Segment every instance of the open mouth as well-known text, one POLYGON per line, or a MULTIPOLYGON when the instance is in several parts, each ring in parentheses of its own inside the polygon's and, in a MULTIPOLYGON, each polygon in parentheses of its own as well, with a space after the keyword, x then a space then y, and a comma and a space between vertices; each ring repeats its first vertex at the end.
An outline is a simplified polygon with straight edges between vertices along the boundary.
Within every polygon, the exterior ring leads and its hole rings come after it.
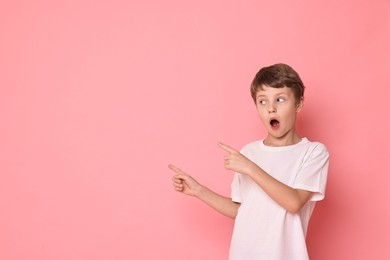
POLYGON ((274 119, 273 118, 270 122, 271 127, 274 129, 278 128, 280 123, 279 122, 278 120, 274 119))

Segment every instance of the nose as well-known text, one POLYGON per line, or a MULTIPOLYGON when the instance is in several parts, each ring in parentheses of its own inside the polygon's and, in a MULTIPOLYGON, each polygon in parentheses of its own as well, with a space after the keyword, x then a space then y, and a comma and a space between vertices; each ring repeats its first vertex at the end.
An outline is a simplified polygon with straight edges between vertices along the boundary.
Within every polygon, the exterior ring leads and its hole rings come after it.
POLYGON ((268 108, 268 112, 271 113, 277 112, 276 111, 276 109, 273 103, 270 103, 268 108))

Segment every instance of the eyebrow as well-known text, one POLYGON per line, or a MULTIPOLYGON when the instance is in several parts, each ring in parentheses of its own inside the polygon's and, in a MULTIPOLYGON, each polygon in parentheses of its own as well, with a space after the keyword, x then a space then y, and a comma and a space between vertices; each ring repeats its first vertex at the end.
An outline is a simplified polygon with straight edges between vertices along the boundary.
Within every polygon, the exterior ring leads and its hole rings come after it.
MULTIPOLYGON (((282 95, 288 95, 288 93, 284 92, 277 92, 279 93, 274 93, 276 94, 272 96, 276 96, 284 94, 282 95)), ((256 98, 264 97, 268 97, 269 96, 262 94, 258 94, 260 95, 256 95, 256 98)))

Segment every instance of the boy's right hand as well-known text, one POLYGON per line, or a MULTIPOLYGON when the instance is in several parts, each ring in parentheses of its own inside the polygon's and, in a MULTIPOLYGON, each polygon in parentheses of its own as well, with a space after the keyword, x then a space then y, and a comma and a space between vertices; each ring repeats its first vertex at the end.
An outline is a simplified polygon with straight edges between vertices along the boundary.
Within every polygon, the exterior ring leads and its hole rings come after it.
POLYGON ((170 165, 167 167, 176 173, 172 178, 173 184, 175 190, 184 194, 192 196, 197 196, 201 187, 202 187, 196 180, 189 175, 185 173, 185 172, 173 165, 170 165))

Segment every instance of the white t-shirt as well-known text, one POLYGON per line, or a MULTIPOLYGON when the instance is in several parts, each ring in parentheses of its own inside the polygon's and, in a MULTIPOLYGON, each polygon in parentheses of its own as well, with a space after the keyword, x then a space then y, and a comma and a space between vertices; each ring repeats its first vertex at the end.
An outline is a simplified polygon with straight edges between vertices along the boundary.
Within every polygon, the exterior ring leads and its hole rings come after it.
POLYGON ((308 224, 316 202, 324 198, 328 169, 329 155, 325 146, 317 142, 310 142, 307 138, 303 138, 299 143, 290 146, 272 147, 264 145, 263 140, 254 142, 247 145, 240 152, 261 167, 266 172, 283 183, 293 188, 314 192, 313 196, 301 210, 295 214, 290 213, 274 201, 249 177, 236 172, 232 184, 232 200, 241 203, 235 221, 230 250, 230 260, 300 260, 309 259, 305 241, 308 224))

